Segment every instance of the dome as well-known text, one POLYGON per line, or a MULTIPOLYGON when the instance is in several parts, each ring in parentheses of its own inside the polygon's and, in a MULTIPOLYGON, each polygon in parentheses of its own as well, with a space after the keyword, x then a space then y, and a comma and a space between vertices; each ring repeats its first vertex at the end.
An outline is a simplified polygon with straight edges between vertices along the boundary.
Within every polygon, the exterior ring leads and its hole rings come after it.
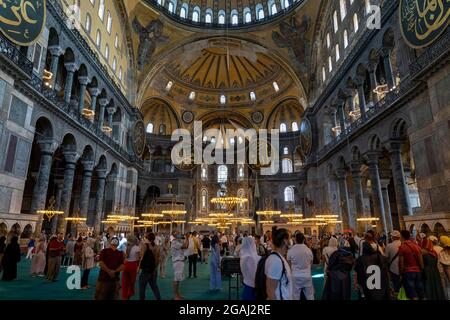
POLYGON ((297 99, 289 99, 285 100, 275 107, 272 112, 269 116, 267 122, 267 129, 278 129, 282 132, 294 132, 299 131, 302 116, 304 109, 300 103, 297 99))
POLYGON ((146 101, 142 106, 141 111, 144 117, 144 124, 145 124, 147 133, 165 135, 170 135, 175 129, 179 128, 179 122, 176 113, 172 109, 169 104, 164 101, 160 99, 153 98, 146 101))
POLYGON ((213 28, 217 29, 224 28, 244 28, 250 26, 267 23, 285 15, 304 2, 303 0, 277 0, 261 1, 239 0, 193 0, 189 1, 185 0, 144 0, 148 5, 179 23, 195 27, 213 28))

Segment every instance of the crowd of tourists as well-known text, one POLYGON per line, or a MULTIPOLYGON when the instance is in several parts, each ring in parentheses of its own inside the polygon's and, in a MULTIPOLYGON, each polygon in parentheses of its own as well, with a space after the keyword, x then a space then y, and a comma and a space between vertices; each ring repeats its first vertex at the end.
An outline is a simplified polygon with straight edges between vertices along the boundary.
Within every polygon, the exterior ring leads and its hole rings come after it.
MULTIPOLYGON (((183 234, 176 229, 171 235, 151 232, 139 235, 113 235, 101 233, 96 236, 81 233, 76 237, 70 235, 56 234, 47 239, 45 234, 29 240, 24 259, 31 259, 30 277, 42 277, 48 282, 58 281, 61 268, 76 266, 82 271, 80 289, 84 290, 89 288, 94 279, 90 279, 91 269, 99 268, 98 277, 95 282, 95 300, 119 299, 126 300, 136 297, 144 301, 148 285, 157 301, 161 298, 157 277, 167 278, 167 264, 171 262, 173 273, 173 299, 182 301, 181 287, 185 278, 185 263, 188 265, 188 277, 194 279, 198 277, 197 264, 209 264, 210 291, 222 290, 222 277, 221 262, 224 257, 239 257, 243 289, 242 300, 314 300, 316 291, 313 281, 313 266, 323 265, 324 286, 321 299, 326 300, 351 300, 353 291, 362 300, 418 299, 439 300, 450 299, 450 238, 446 236, 437 237, 420 234, 414 237, 406 230, 390 232, 389 236, 382 236, 370 230, 363 234, 342 233, 306 236, 299 231, 293 232, 275 227, 263 235, 213 233, 200 235, 196 231, 183 234)), ((23 259, 18 237, 14 236, 7 242, 5 237, 0 237, 0 269, 3 281, 11 281, 17 278, 17 264, 23 259)))

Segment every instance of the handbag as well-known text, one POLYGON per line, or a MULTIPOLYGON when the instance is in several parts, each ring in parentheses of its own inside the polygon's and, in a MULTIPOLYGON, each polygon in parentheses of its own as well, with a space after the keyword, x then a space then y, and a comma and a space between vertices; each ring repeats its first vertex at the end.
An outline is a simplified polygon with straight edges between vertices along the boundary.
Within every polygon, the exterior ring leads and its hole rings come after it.
POLYGON ((406 292, 403 286, 402 286, 399 291, 398 295, 397 296, 397 300, 409 300, 409 299, 406 294, 406 292))

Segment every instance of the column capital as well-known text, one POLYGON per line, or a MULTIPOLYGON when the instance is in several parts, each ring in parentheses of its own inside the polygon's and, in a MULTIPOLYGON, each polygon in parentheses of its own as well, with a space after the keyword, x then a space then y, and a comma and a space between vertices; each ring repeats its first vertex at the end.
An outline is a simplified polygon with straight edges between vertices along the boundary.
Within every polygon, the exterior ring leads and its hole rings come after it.
POLYGON ((94 162, 90 160, 82 160, 83 170, 85 172, 91 172, 91 174, 94 168, 94 162))
POLYGON ((52 56, 59 56, 63 54, 63 52, 62 48, 58 45, 53 45, 55 46, 49 46, 47 49, 50 53, 52 56))
POLYGON ((384 47, 379 50, 380 55, 384 58, 390 57, 391 52, 392 54, 393 48, 385 47, 384 47))
POLYGON ((90 82, 88 77, 86 76, 81 76, 79 77, 78 78, 78 79, 80 83, 80 85, 84 86, 88 86, 86 85, 90 82))
POLYGON ((41 152, 41 154, 46 155, 53 155, 53 154, 56 150, 58 146, 58 144, 54 139, 50 138, 43 138, 38 140, 35 142, 39 145, 41 152))
POLYGON ((361 161, 355 160, 350 162, 350 167, 352 175, 352 176, 356 177, 356 176, 360 177, 361 173, 361 161))
POLYGON ((92 97, 97 96, 99 95, 101 91, 100 89, 96 87, 91 87, 93 88, 88 88, 88 90, 90 94, 92 97))
POLYGON ((368 151, 365 156, 367 160, 369 167, 372 166, 376 166, 378 165, 381 154, 379 151, 368 151))
POLYGON ((345 180, 347 176, 346 170, 344 169, 337 169, 335 172, 336 176, 338 180, 345 180))
POLYGON ((372 61, 368 63, 367 64, 367 68, 369 72, 369 73, 373 73, 377 71, 376 70, 378 63, 373 61, 372 61))
POLYGON ((394 153, 400 153, 405 142, 404 140, 392 140, 387 143, 387 148, 389 152, 389 153, 393 154, 394 153))
POLYGON ((359 77, 357 77, 354 79, 354 83, 355 83, 357 87, 362 87, 364 84, 365 80, 361 77, 357 76, 359 77))
POLYGON ((66 162, 66 165, 72 164, 70 165, 76 165, 76 163, 78 160, 80 156, 77 152, 68 150, 66 150, 62 152, 66 162))
POLYGON ((390 182, 390 179, 380 179, 381 189, 387 189, 388 186, 390 182))
POLYGON ((117 108, 115 107, 107 107, 107 111, 109 115, 111 115, 115 114, 115 113, 117 110, 117 108))
POLYGON ((108 173, 106 169, 98 169, 96 170, 98 178, 99 179, 106 179, 108 173))
POLYGON ((72 63, 66 63, 64 64, 67 71, 67 72, 71 72, 73 73, 75 72, 77 68, 76 69, 76 64, 71 62, 72 63))
POLYGON ((100 106, 105 107, 107 104, 108 106, 108 100, 105 98, 100 98, 98 101, 100 105, 100 106))

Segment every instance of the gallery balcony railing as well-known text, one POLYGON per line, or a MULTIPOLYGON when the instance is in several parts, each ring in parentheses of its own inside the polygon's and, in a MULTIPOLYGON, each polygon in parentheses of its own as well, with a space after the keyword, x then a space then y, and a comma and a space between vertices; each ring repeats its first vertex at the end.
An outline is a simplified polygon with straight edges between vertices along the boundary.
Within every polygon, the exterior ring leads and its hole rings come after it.
POLYGON ((124 158, 133 163, 141 164, 142 160, 129 153, 124 149, 115 141, 111 137, 107 135, 94 123, 86 118, 77 110, 68 103, 64 101, 62 97, 58 96, 56 91, 44 85, 42 79, 36 74, 32 72, 30 79, 24 81, 27 83, 34 89, 41 94, 54 105, 63 112, 70 118, 76 121, 81 126, 104 142, 124 158))
POLYGON ((17 46, 12 43, 2 35, 0 33, 0 54, 3 54, 9 60, 19 67, 25 74, 31 74, 33 69, 33 65, 31 61, 27 59, 27 57, 19 50, 17 46))

